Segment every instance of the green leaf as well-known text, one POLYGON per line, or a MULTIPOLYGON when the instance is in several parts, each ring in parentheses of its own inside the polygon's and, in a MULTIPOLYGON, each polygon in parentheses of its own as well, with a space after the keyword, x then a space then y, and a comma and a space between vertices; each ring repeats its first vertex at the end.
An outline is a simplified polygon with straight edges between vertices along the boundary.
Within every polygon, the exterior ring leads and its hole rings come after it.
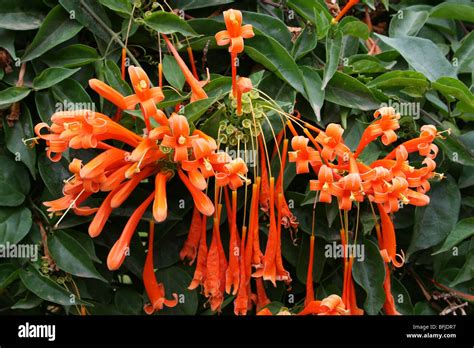
POLYGON ((192 278, 188 273, 181 268, 176 266, 167 268, 156 271, 156 275, 157 281, 165 284, 165 289, 167 298, 172 298, 172 293, 176 293, 178 296, 178 302, 177 306, 170 308, 166 307, 157 314, 163 315, 192 315, 196 314, 198 303, 198 299, 197 292, 195 291, 188 290, 188 287, 191 282, 192 278))
POLYGON ((454 68, 442 53, 438 46, 431 41, 426 39, 415 37, 391 38, 382 35, 374 34, 386 44, 396 49, 411 66, 417 71, 424 74, 430 81, 434 81, 442 77, 456 77, 454 68))
POLYGON ((52 87, 53 94, 58 101, 63 104, 62 108, 64 110, 75 109, 73 110, 84 109, 93 109, 94 105, 90 97, 81 85, 80 83, 75 80, 68 78, 57 84, 52 87))
POLYGON ((313 0, 288 0, 286 4, 290 8, 294 10, 301 16, 306 20, 311 22, 312 24, 317 25, 315 21, 314 12, 322 13, 330 22, 332 17, 328 10, 327 5, 323 1, 313 0))
POLYGON ((365 239, 362 244, 364 247, 364 261, 360 262, 357 258, 354 259, 353 270, 353 275, 354 281, 360 285, 366 291, 366 298, 364 302, 364 308, 369 315, 373 315, 378 314, 384 303, 385 299, 383 284, 385 277, 385 268, 379 249, 375 243, 367 239, 365 239))
POLYGON ((30 292, 28 292, 25 297, 16 302, 16 303, 9 308, 14 309, 31 309, 36 307, 40 305, 43 301, 42 299, 38 297, 34 294, 30 292))
POLYGON ((202 115, 208 111, 211 106, 215 103, 217 99, 215 98, 207 98, 205 99, 197 100, 197 101, 187 104, 182 110, 182 114, 184 114, 188 120, 188 121, 193 123, 197 121, 202 115))
POLYGON ((41 24, 44 18, 44 3, 40 0, 3 0, 0 9, 0 28, 4 28, 17 31, 30 30, 37 29, 41 24))
POLYGON ((69 292, 52 280, 42 275, 32 266, 29 266, 25 269, 20 269, 20 277, 25 287, 36 295, 44 300, 62 305, 69 306, 74 304, 81 305, 87 305, 88 303, 78 299, 73 294, 69 292))
POLYGON ((42 71, 33 81, 33 85, 34 89, 39 90, 48 88, 58 83, 71 76, 75 73, 81 69, 78 68, 74 69, 70 69, 57 67, 51 67, 53 68, 48 68, 42 71))
POLYGON ((474 9, 472 4, 466 4, 450 2, 444 2, 435 7, 431 11, 430 16, 434 18, 439 18, 452 19, 471 22, 474 22, 474 9))
POLYGON ((474 97, 469 88, 464 85, 460 80, 453 78, 448 77, 444 77, 439 79, 432 83, 433 88, 437 90, 446 97, 453 97, 459 100, 468 108, 470 112, 474 112, 474 97))
POLYGON ((10 263, 1 263, 0 266, 0 290, 5 288, 15 280, 18 278, 19 274, 19 268, 14 265, 10 263))
POLYGON ((227 4, 232 3, 235 1, 233 0, 191 0, 193 1, 185 0, 172 0, 170 3, 173 8, 178 8, 182 10, 187 10, 196 9, 214 6, 218 6, 227 4))
POLYGON ((418 72, 412 71, 391 71, 380 75, 365 85, 370 88, 387 89, 395 87, 412 87, 424 91, 428 89, 429 83, 424 75, 418 72))
POLYGON ((111 31, 112 24, 104 8, 95 0, 83 0, 79 1, 75 0, 59 0, 59 2, 68 13, 73 14, 73 22, 79 23, 91 31, 94 35, 102 40, 107 44, 112 40, 112 33, 103 26, 107 26, 111 31))
POLYGON ((104 6, 105 6, 115 12, 118 12, 122 14, 130 16, 130 15, 132 11, 132 4, 133 2, 129 0, 99 0, 100 3, 104 6))
POLYGON ((165 55, 163 58, 163 73, 165 77, 169 84, 179 90, 182 90, 185 82, 185 78, 178 64, 174 58, 169 55, 165 55))
POLYGON ((58 198, 62 196, 62 186, 64 185, 63 181, 69 178, 71 174, 68 169, 68 164, 67 160, 63 157, 60 161, 56 162, 52 162, 47 157, 45 153, 44 153, 39 156, 38 161, 38 169, 41 177, 44 183, 49 191, 53 197, 58 197, 58 198))
POLYGON ((20 101, 28 96, 31 90, 29 88, 23 87, 10 87, 0 91, 0 109, 3 109, 12 104, 16 102, 20 101))
POLYGON ((124 96, 132 95, 132 90, 126 81, 122 80, 121 70, 115 62, 107 59, 104 63, 103 74, 104 72, 105 79, 108 84, 119 92, 124 96))
POLYGON ((34 136, 32 121, 30 112, 26 104, 21 104, 21 114, 19 119, 15 122, 13 127, 9 127, 4 121, 5 142, 8 149, 16 158, 14 158, 24 163, 28 168, 33 178, 36 178, 36 172, 35 168, 36 158, 36 152, 35 148, 24 144, 22 140, 33 138, 34 136))
POLYGON ((306 95, 301 74, 297 65, 286 49, 278 42, 271 37, 260 35, 256 35, 254 38, 247 40, 245 47, 245 52, 255 61, 261 64, 274 73, 280 78, 290 84, 290 85, 304 96, 306 95))
POLYGON ((430 204, 423 207, 417 207, 415 211, 415 224, 412 239, 407 254, 410 255, 419 250, 423 250, 431 247, 441 242, 453 229, 458 219, 459 212, 460 208, 461 198, 460 192, 453 179, 449 177, 441 182, 432 183, 431 189, 428 194, 430 198, 430 204))
POLYGON ((22 204, 30 189, 30 180, 27 172, 23 165, 15 161, 4 155, 0 155, 0 163, 2 164, 0 167, 0 205, 12 207, 22 204))
POLYGON ((368 40, 370 34, 368 26, 363 22, 357 18, 350 16, 343 18, 339 25, 344 35, 350 35, 364 40, 368 40))
POLYGON ((444 139, 435 139, 435 143, 441 148, 444 153, 451 161, 462 164, 468 166, 474 166, 474 155, 470 147, 463 142, 458 136, 449 135, 444 139))
POLYGON ((455 246, 464 240, 474 235, 474 217, 469 217, 471 218, 466 218, 462 220, 458 221, 452 230, 448 235, 442 246, 435 252, 431 255, 441 254, 440 253, 450 250, 455 246))
POLYGON ((380 107, 380 102, 375 97, 369 88, 368 88, 362 83, 356 79, 346 74, 340 72, 336 72, 326 88, 326 100, 336 104, 365 111, 374 110, 380 107))
POLYGON ((28 233, 32 225, 32 216, 30 210, 25 207, 21 208, 5 208, 1 207, 0 210, 0 245, 4 245, 7 243, 12 244, 16 244, 22 240, 28 233))
POLYGON ((416 36, 420 30, 424 25, 430 14, 426 11, 420 11, 410 8, 405 8, 398 13, 393 16, 390 23, 389 32, 389 36, 395 38, 402 38, 405 36, 416 36))
POLYGON ((391 281, 392 289, 392 294, 394 298, 396 309, 403 315, 413 315, 414 310, 410 295, 410 294, 401 281, 396 278, 392 276, 391 281))
POLYGON ((327 36, 326 39, 326 65, 324 66, 321 90, 325 89, 328 83, 334 75, 338 68, 340 59, 342 44, 342 39, 343 37, 341 31, 336 30, 333 37, 327 36))
POLYGON ((56 264, 60 269, 77 276, 85 278, 95 278, 107 282, 97 271, 89 257, 87 252, 80 243, 64 231, 58 230, 48 237, 48 247, 52 257, 56 264))
POLYGON ((185 36, 189 36, 194 37, 198 35, 188 23, 177 15, 169 12, 159 11, 160 12, 155 12, 148 16, 144 17, 144 24, 150 28, 160 33, 165 34, 170 34, 179 33, 185 36))
POLYGON ((321 88, 322 84, 321 78, 318 73, 314 68, 306 66, 301 66, 300 68, 305 86, 305 88, 308 92, 308 99, 316 115, 317 121, 321 121, 321 109, 324 103, 325 91, 321 88))
POLYGON ((117 308, 122 314, 127 315, 138 315, 143 314, 143 308, 144 304, 143 302, 143 298, 140 293, 139 293, 134 289, 130 287, 123 287, 119 288, 115 294, 114 303, 117 308))
POLYGON ((454 53, 453 64, 456 68, 458 73, 471 73, 474 69, 474 33, 472 30, 467 36, 462 39, 460 45, 454 53))
POLYGON ((292 46, 291 34, 286 24, 278 18, 265 14, 254 12, 243 11, 243 24, 250 24, 253 26, 255 34, 266 35, 271 37, 280 43, 288 50, 290 50, 292 46))
POLYGON ((43 122, 50 123, 51 117, 56 111, 57 106, 52 92, 49 88, 48 90, 36 91, 35 94, 35 103, 37 110, 38 114, 43 122))
POLYGON ((38 57, 61 43, 68 40, 76 35, 82 28, 80 24, 70 19, 68 14, 59 4, 49 12, 33 40, 26 50, 21 60, 24 62, 31 60, 38 57))
POLYGON ((313 26, 307 25, 300 34, 297 38, 292 48, 291 53, 294 59, 297 60, 303 57, 308 53, 312 51, 316 48, 317 44, 317 34, 316 30, 313 26))
POLYGON ((465 264, 464 264, 454 280, 450 283, 449 287, 453 287, 459 284, 472 280, 474 277, 474 251, 471 251, 467 256, 465 264))
POLYGON ((99 58, 97 51, 93 48, 89 46, 81 44, 74 44, 60 49, 53 53, 48 53, 42 56, 40 59, 51 67, 58 67, 73 68, 82 66, 91 63, 95 61, 99 58))

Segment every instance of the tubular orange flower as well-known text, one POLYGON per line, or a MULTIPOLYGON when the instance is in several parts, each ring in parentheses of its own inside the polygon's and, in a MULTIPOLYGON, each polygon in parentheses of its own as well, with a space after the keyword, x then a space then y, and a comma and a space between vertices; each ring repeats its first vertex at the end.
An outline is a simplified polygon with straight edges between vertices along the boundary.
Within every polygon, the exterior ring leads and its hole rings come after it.
POLYGON ((165 134, 162 141, 161 145, 163 146, 170 147, 174 149, 174 162, 180 162, 188 159, 188 150, 192 145, 192 140, 197 138, 197 136, 190 136, 189 124, 185 116, 173 113, 169 120, 169 126, 171 130, 171 135, 165 134))
POLYGON ((208 251, 206 239, 206 231, 207 215, 202 216, 199 247, 198 252, 196 266, 194 274, 193 279, 188 288, 188 289, 192 290, 198 287, 200 284, 203 285, 207 275, 206 270, 208 251))
POLYGON ((251 80, 248 78, 243 77, 239 77, 237 80, 236 84, 237 88, 237 115, 241 115, 242 113, 242 94, 250 92, 253 88, 251 80))
POLYGON ((152 314, 156 311, 163 309, 164 306, 171 307, 175 307, 178 302, 178 298, 177 294, 173 294, 174 300, 167 300, 165 297, 165 291, 163 283, 157 283, 156 276, 154 270, 153 253, 154 231, 154 223, 151 221, 150 226, 147 256, 143 273, 143 279, 146 291, 151 303, 144 306, 144 311, 148 314, 152 314))
POLYGON ((201 237, 202 223, 202 218, 200 212, 195 206, 193 209, 193 214, 190 227, 188 234, 187 240, 185 242, 183 247, 180 252, 180 259, 182 260, 189 259, 189 265, 193 264, 196 258, 199 245, 201 237))
POLYGON ((109 270, 117 270, 121 265, 125 259, 129 247, 130 241, 141 218, 152 201, 154 197, 154 193, 152 193, 134 212, 131 216, 126 225, 121 235, 112 248, 109 252, 107 260, 107 265, 109 270))
POLYGON ((333 18, 332 22, 335 23, 336 23, 351 9, 354 5, 358 4, 360 0, 349 0, 343 8, 335 18, 333 18))
POLYGON ((229 263, 228 267, 226 271, 226 293, 236 295, 238 291, 239 287, 240 277, 240 268, 239 261, 241 253, 240 248, 240 240, 237 229, 237 191, 233 190, 232 193, 232 207, 231 211, 232 215, 228 217, 231 225, 230 230, 229 253, 229 263), (233 291, 231 290, 233 286, 233 291))
POLYGON ((230 9, 223 12, 226 28, 227 30, 220 31, 215 36, 216 41, 219 46, 225 46, 229 44, 229 51, 231 54, 232 80, 232 90, 234 95, 237 95, 237 87, 236 70, 237 64, 236 59, 238 54, 244 51, 244 39, 251 38, 255 35, 253 31, 253 27, 249 24, 242 26, 242 14, 239 10, 230 9))
POLYGON ((193 102, 201 99, 205 99, 208 97, 206 93, 202 87, 209 81, 200 82, 196 79, 185 63, 180 56, 176 49, 165 34, 161 34, 167 44, 168 48, 173 55, 175 59, 183 73, 187 82, 191 88, 192 93, 191 96, 191 102, 193 102))
POLYGON ((292 138, 291 144, 294 151, 291 151, 288 153, 289 157, 289 162, 296 162, 296 170, 297 174, 305 173, 309 173, 309 169, 308 165, 317 166, 321 164, 321 159, 318 152, 314 149, 308 146, 309 139, 302 136, 296 136, 292 138))
POLYGON ((311 314, 316 315, 346 315, 350 312, 347 310, 345 305, 341 298, 337 295, 334 294, 329 296, 321 301, 312 301, 308 303, 302 311, 297 314, 300 315, 307 315, 311 314))
POLYGON ((154 219, 158 222, 162 222, 166 220, 167 214, 167 206, 166 187, 166 183, 170 176, 170 172, 161 172, 156 175, 155 180, 155 193, 153 207, 153 215, 154 219))
POLYGON ((214 206, 209 198, 206 194, 194 187, 187 176, 183 172, 182 170, 178 170, 178 174, 180 178, 185 185, 192 196, 196 207, 203 215, 210 216, 214 213, 214 206))

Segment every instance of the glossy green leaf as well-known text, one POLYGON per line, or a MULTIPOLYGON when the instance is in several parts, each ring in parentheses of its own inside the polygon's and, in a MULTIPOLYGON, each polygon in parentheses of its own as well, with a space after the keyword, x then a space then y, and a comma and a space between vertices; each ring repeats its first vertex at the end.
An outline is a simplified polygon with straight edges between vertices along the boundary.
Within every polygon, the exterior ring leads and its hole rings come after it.
POLYGON ((470 32, 467 36, 463 38, 460 45, 457 49, 454 54, 453 64, 457 70, 458 73, 471 73, 474 69, 474 32, 470 32))
POLYGON ((439 18, 453 19, 470 22, 474 22, 474 9, 472 5, 473 4, 449 2, 444 2, 433 8, 430 13, 430 17, 439 18))
POLYGON ((73 69, 61 68, 57 67, 53 67, 44 70, 34 79, 33 83, 33 87, 37 90, 45 89, 50 87, 62 81, 71 76, 75 73, 80 70, 79 68, 73 69))
POLYGON ((189 36, 193 37, 198 35, 186 21, 174 13, 159 11, 160 12, 155 12, 144 18, 144 24, 150 28, 160 33, 165 34, 170 34, 179 33, 185 36, 189 36))
POLYGON ((127 315, 139 315, 144 313, 143 310, 144 303, 141 294, 132 288, 128 287, 119 288, 115 294, 114 303, 116 307, 122 314, 127 315))
POLYGON ((179 90, 182 90, 185 82, 185 78, 178 64, 174 58, 169 55, 165 55, 163 58, 163 72, 164 76, 170 85, 174 87, 179 90))
POLYGON ((453 97, 459 100, 472 112, 474 112, 474 96, 466 85, 464 85, 461 81, 454 78, 444 77, 437 80, 432 84, 433 88, 438 91, 446 97, 453 97))
POLYGON ((25 287, 36 295, 44 300, 62 305, 68 306, 76 304, 79 305, 86 305, 89 304, 79 299, 71 293, 47 277, 42 275, 32 266, 29 266, 25 269, 20 269, 20 277, 25 287))
POLYGON ((36 91, 35 94, 35 103, 38 114, 43 122, 50 123, 51 116, 57 111, 57 105, 52 92, 49 88, 48 90, 36 91))
POLYGON ((474 152, 472 151, 472 147, 470 147, 463 142, 458 136, 453 135, 449 135, 444 139, 436 139, 435 142, 440 148, 449 160, 458 163, 468 166, 474 166, 474 152))
POLYGON ((461 200, 460 192, 452 178, 449 178, 440 182, 433 183, 429 192, 430 202, 429 206, 417 207, 415 213, 415 222, 412 240, 408 249, 408 256, 417 251, 429 248, 443 241, 446 237, 453 229, 457 222, 461 200))
POLYGON ((364 302, 364 308, 367 313, 371 315, 374 315, 378 313, 382 307, 385 300, 385 295, 383 287, 383 283, 385 278, 385 270, 383 261, 379 249, 375 243, 367 239, 365 239, 362 244, 364 247, 364 259, 362 263, 356 258, 354 259, 353 270, 353 275, 354 281, 364 289, 366 293, 366 298, 364 302))
POLYGON ((291 53, 295 60, 297 60, 303 57, 307 54, 315 49, 317 45, 317 32, 315 28, 311 25, 307 25, 300 34, 297 38, 293 46, 291 53))
POLYGON ((105 280, 97 271, 89 257, 87 252, 80 243, 64 231, 58 230, 48 237, 48 247, 54 261, 60 269, 77 276, 87 278, 93 278, 105 281, 105 280))
POLYGON ((339 25, 344 35, 349 35, 366 40, 369 38, 369 28, 365 23, 354 17, 349 16, 343 18, 339 25))
POLYGON ((62 110, 69 110, 92 109, 94 105, 89 95, 80 84, 80 83, 75 80, 68 78, 52 87, 52 90, 57 101, 62 104, 62 110))
POLYGON ((40 0, 3 0, 0 9, 0 28, 2 28, 19 31, 37 29, 41 24, 45 16, 44 11, 44 3, 40 0))
POLYGON ((365 85, 370 88, 376 88, 383 89, 397 87, 412 87, 421 90, 425 90, 429 88, 429 83, 424 75, 420 73, 413 71, 391 71, 380 75, 365 85))
POLYGON ((173 8, 178 8, 182 10, 187 10, 198 9, 213 6, 218 6, 232 3, 235 1, 233 0, 191 0, 193 1, 185 0, 171 0, 170 3, 173 8))
POLYGON ((112 23, 109 18, 105 10, 97 0, 83 0, 79 1, 75 0, 59 0, 59 2, 63 8, 67 10, 68 13, 73 14, 73 18, 74 22, 79 23, 91 31, 94 35, 102 40, 107 44, 109 43, 113 36, 111 32, 112 23))
POLYGON ((306 66, 301 66, 300 68, 305 86, 305 88, 308 92, 308 99, 316 115, 317 120, 320 121, 321 119, 321 109, 324 103, 325 91, 321 88, 322 82, 320 77, 317 71, 313 68, 306 66))
POLYGON ((15 280, 17 279, 19 275, 19 271, 17 267, 14 265, 10 263, 1 263, 0 266, 0 289, 4 289, 15 280))
POLYGON ((67 46, 57 50, 54 53, 50 52, 42 56, 40 59, 51 67, 58 67, 73 68, 82 66, 91 63, 95 61, 99 58, 97 51, 93 48, 89 46, 81 44, 76 44, 67 46))
POLYGON ((429 16, 428 11, 419 11, 409 7, 394 15, 390 23, 389 32, 389 36, 393 38, 408 36, 416 36, 420 30, 425 24, 429 16))
POLYGON ((287 26, 284 22, 277 18, 266 14, 254 12, 243 11, 243 24, 250 24, 254 27, 254 32, 262 35, 266 35, 271 37, 280 43, 288 50, 290 50, 292 45, 291 40, 291 34, 287 26))
POLYGON ((326 39, 326 64, 323 71, 323 75, 321 89, 325 89, 328 83, 334 75, 338 68, 340 59, 342 44, 342 39, 343 37, 341 31, 337 30, 333 37, 327 36, 326 39))
POLYGON ((24 166, 20 163, 4 155, 0 155, 0 206, 8 206, 12 207, 20 205, 24 201, 26 196, 30 189, 30 181, 28 173, 24 166))
POLYGON ((62 185, 64 184, 64 180, 68 179, 71 175, 68 169, 68 163, 65 158, 61 158, 61 160, 57 162, 52 162, 44 153, 39 156, 38 161, 38 167, 40 175, 45 184, 49 191, 53 196, 58 198, 62 196, 62 185))
POLYGON ((471 218, 466 218, 457 222, 453 229, 449 233, 446 239, 441 247, 435 252, 431 255, 434 255, 450 250, 464 240, 474 235, 474 217, 469 217, 471 218))
POLYGON ((336 72, 326 88, 326 100, 339 105, 367 111, 368 110, 374 110, 380 107, 380 102, 375 97, 369 88, 368 88, 362 83, 356 79, 344 73, 336 72))
POLYGON ((417 71, 425 75, 430 81, 434 81, 441 77, 454 77, 456 76, 454 67, 450 63, 444 56, 440 49, 431 41, 426 39, 415 37, 391 38, 382 35, 376 34, 377 37, 386 44, 396 49, 411 66, 417 71))
POLYGON ((206 99, 201 99, 186 105, 182 110, 182 114, 184 114, 190 123, 191 122, 195 122, 203 115, 208 111, 211 106, 212 105, 216 102, 216 98, 208 98, 206 99))
POLYGON ((32 218, 31 211, 25 207, 21 208, 6 208, 2 207, 0 210, 0 245, 6 245, 6 243, 12 244, 16 244, 22 240, 28 233, 32 225, 32 218))
POLYGON ((35 167, 36 161, 36 148, 24 144, 23 140, 34 138, 35 136, 33 129, 31 114, 28 107, 23 103, 21 106, 21 114, 19 120, 15 121, 14 126, 9 128, 8 123, 4 121, 5 142, 8 149, 15 157, 15 160, 18 160, 25 164, 34 178, 36 177, 36 171, 35 167))
POLYGON ((392 289, 392 293, 397 311, 403 315, 413 315, 414 310, 409 291, 405 287, 402 282, 392 275, 391 281, 392 289))
POLYGON ((28 292, 26 296, 18 301, 12 306, 11 305, 11 309, 31 309, 36 307, 40 305, 43 301, 43 300, 34 294, 30 292, 28 292))
POLYGON ((31 90, 29 88, 23 87, 10 87, 0 91, 0 109, 3 109, 13 103, 20 101, 28 96, 31 90))
POLYGON ((24 62, 31 60, 38 57, 63 42, 68 40, 77 34, 82 28, 80 24, 70 19, 69 15, 59 4, 49 12, 33 40, 26 50, 21 60, 24 62))
POLYGON ((112 10, 119 13, 130 16, 130 15, 132 11, 132 6, 133 2, 129 0, 99 0, 99 1, 103 6, 107 7, 112 10))
POLYGON ((306 20, 310 21, 311 23, 316 25, 314 14, 316 10, 316 12, 321 13, 331 22, 332 17, 328 10, 328 9, 324 1, 314 0, 287 0, 287 6, 296 12, 306 20))
POLYGON ((286 49, 277 41, 269 37, 260 35, 256 35, 255 37, 246 41, 245 48, 245 52, 255 61, 265 66, 269 70, 288 83, 299 92, 304 95, 306 94, 302 80, 302 77, 297 65, 286 49))
POLYGON ((108 84, 119 92, 124 96, 132 95, 132 90, 128 83, 122 79, 121 71, 117 64, 110 60, 106 60, 103 67, 103 71, 105 79, 108 84))

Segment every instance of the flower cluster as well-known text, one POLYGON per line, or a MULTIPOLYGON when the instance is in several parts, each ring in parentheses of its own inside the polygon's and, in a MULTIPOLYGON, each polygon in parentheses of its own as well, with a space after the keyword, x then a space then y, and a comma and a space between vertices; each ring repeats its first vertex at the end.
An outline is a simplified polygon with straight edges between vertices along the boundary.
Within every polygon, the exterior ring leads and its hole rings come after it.
MULTIPOLYGON (((225 152, 218 151, 216 142, 213 138, 198 130, 191 131, 186 116, 174 113, 168 118, 163 111, 156 109, 156 103, 164 99, 160 87, 151 88, 149 79, 141 68, 129 66, 129 74, 136 94, 124 97, 113 88, 98 80, 90 80, 90 86, 102 96, 122 109, 132 109, 139 103, 147 124, 147 132, 141 136, 134 133, 101 113, 88 110, 58 112, 51 116, 52 126, 42 123, 34 127, 38 137, 46 141, 48 157, 54 161, 59 161, 64 151, 69 148, 78 149, 96 148, 104 151, 84 165, 77 157, 70 162, 69 169, 73 176, 66 181, 63 190, 64 196, 56 200, 45 203, 51 213, 59 213, 72 208, 77 215, 95 215, 89 226, 90 237, 97 237, 102 231, 113 209, 120 207, 142 181, 150 177, 154 177, 154 190, 132 214, 122 233, 110 251, 107 261, 108 269, 117 270, 124 261, 133 234, 139 222, 149 205, 153 202, 152 209, 154 220, 159 223, 167 219, 166 183, 177 173, 179 177, 192 196, 197 212, 205 216, 212 216, 215 211, 214 204, 204 191, 207 187, 207 180, 214 176, 219 187, 229 186, 233 191, 244 184, 243 176, 247 171, 246 163, 239 159, 232 160, 225 152), (100 191, 108 193, 100 206, 95 208, 81 206, 91 195, 100 191), (130 150, 125 150, 106 143, 109 139, 123 143, 130 150), (151 126, 151 118, 157 122, 156 128, 151 126)), ((152 291, 148 293, 155 309, 160 309, 163 303, 153 296, 163 299, 164 291, 152 291)), ((155 277, 149 266, 144 272, 145 284, 155 277)), ((152 263, 152 253, 148 252, 147 263, 152 263)), ((152 237, 149 244, 150 251, 152 247, 152 237)))
MULTIPOLYGON (((383 158, 366 164, 359 160, 359 156, 370 143, 380 138, 383 145, 389 145, 397 141, 396 131, 399 127, 399 116, 392 107, 383 107, 374 113, 375 120, 364 130, 357 149, 353 153, 343 141, 343 129, 339 124, 330 123, 324 131, 308 124, 301 125, 306 136, 298 135, 293 126, 289 123, 294 136, 291 142, 292 149, 289 153, 289 161, 295 163, 297 174, 313 172, 318 178, 309 182, 310 189, 317 192, 317 202, 331 203, 333 199, 337 200, 340 211, 348 212, 367 199, 370 204, 376 204, 380 217, 380 224, 376 221, 376 227, 381 253, 385 262, 400 268, 403 264, 403 255, 397 254, 395 232, 392 220, 389 214, 397 212, 404 205, 425 206, 430 202, 426 193, 430 188, 429 179, 443 176, 434 172, 436 167, 435 158, 439 149, 433 142, 439 134, 433 125, 422 126, 419 137, 401 143, 383 158), (416 153, 423 158, 421 168, 415 168, 409 161, 410 153, 416 153), (310 131, 316 132, 315 137, 310 131)), ((360 312, 355 303, 354 287, 351 276, 353 259, 345 259, 345 269, 344 286, 342 299, 352 315, 360 312)), ((385 284, 387 298, 385 308, 389 314, 396 314, 390 289, 390 274, 388 266, 385 284)), ((348 224, 344 223, 341 230, 341 241, 343 245, 349 243, 348 224)), ((310 301, 306 305, 311 306, 310 301)))

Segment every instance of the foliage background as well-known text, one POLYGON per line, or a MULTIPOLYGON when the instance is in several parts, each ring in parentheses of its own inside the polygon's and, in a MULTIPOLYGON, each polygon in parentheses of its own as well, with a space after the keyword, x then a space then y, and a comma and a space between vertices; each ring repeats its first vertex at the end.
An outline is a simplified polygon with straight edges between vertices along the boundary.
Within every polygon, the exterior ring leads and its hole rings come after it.
MULTIPOLYGON (((402 139, 417 135, 422 124, 435 124, 440 130, 451 128, 452 134, 436 144, 442 149, 437 159, 438 171, 446 174, 446 179, 432 184, 430 205, 422 208, 406 207, 396 214, 397 243, 407 253, 407 265, 394 272, 393 290, 398 309, 402 314, 436 314, 451 306, 473 301, 474 275, 474 117, 474 99, 472 93, 474 35, 471 30, 474 20, 474 7, 471 1, 361 1, 368 7, 374 28, 372 34, 364 22, 364 5, 359 5, 334 29, 329 25, 331 16, 323 0, 251 1, 212 0, 170 0, 169 5, 187 21, 167 17, 150 1, 141 1, 141 7, 136 9, 128 43, 130 54, 148 71, 153 83, 157 83, 158 49, 156 31, 175 33, 182 43, 181 51, 185 57, 187 42, 192 46, 200 74, 209 66, 213 81, 205 88, 211 99, 187 106, 184 114, 204 131, 214 134, 223 110, 219 106, 230 89, 228 52, 216 45, 213 35, 224 28, 221 11, 232 6, 244 11, 244 22, 254 25, 256 37, 246 41, 245 53, 240 56, 239 74, 251 77, 255 85, 274 99, 285 110, 298 109, 305 119, 323 126, 331 122, 341 123, 345 129, 345 142, 354 148, 373 111, 388 102, 414 103, 421 108, 419 118, 402 114, 400 135, 402 139), (365 42, 371 36, 384 53, 368 56, 365 42)), ((132 7, 132 0, 2 0, 0 8, 0 107, 3 125, 0 135, 0 243, 39 245, 41 256, 47 246, 57 268, 48 267, 48 260, 0 259, 0 313, 18 314, 77 313, 77 308, 69 303, 72 292, 91 314, 141 314, 146 298, 141 280, 141 273, 145 258, 146 222, 139 228, 132 241, 131 254, 118 272, 109 272, 104 264, 108 252, 140 198, 146 193, 146 186, 116 211, 103 234, 93 241, 87 234, 87 218, 68 215, 55 230, 55 220, 48 217, 41 202, 61 197, 62 180, 68 178, 67 158, 53 164, 45 157, 43 144, 29 149, 21 140, 33 137, 32 126, 40 121, 49 122, 51 116, 63 103, 94 103, 97 110, 112 116, 116 109, 88 89, 88 79, 97 77, 127 95, 131 87, 120 79, 119 58, 132 7), (23 83, 18 86, 19 70, 24 63, 26 69, 23 83)), ((212 314, 203 306, 205 301, 198 291, 187 290, 194 269, 179 261, 179 251, 186 237, 192 204, 176 179, 169 190, 171 218, 159 226, 155 249, 157 276, 166 286, 167 291, 185 295, 185 302, 159 314, 212 314), (186 199, 185 209, 179 209, 179 199, 186 199)), ((266 287, 269 297, 281 304, 292 307, 303 299, 308 259, 312 195, 307 192, 308 177, 295 177, 294 167, 290 165, 285 173, 287 197, 295 202, 294 211, 300 222, 297 246, 293 244, 287 232, 283 234, 283 254, 293 278, 292 289, 266 287)), ((314 278, 318 298, 342 291, 342 261, 324 257, 324 244, 338 240, 337 206, 320 204, 317 211, 316 244, 314 278)), ((356 264, 354 273, 360 303, 368 314, 378 314, 384 301, 383 284, 384 268, 374 236, 370 211, 366 208, 361 215, 368 261, 356 264)), ((174 62, 166 53, 163 62, 166 82, 181 93, 185 80, 174 62)), ((137 113, 124 114, 123 124, 140 133, 144 124, 137 113)), ((168 87, 162 107, 168 108, 187 99, 168 87)), ((375 142, 364 155, 377 157, 387 150, 375 142)), ((90 158, 92 151, 71 151, 68 157, 90 158)), ((276 131, 282 128, 276 114, 268 114, 276 131)), ((224 313, 232 313, 231 296, 224 301, 224 313)), ((224 244, 228 235, 223 223, 224 244)), ((463 309, 472 314, 472 306, 463 309)))

